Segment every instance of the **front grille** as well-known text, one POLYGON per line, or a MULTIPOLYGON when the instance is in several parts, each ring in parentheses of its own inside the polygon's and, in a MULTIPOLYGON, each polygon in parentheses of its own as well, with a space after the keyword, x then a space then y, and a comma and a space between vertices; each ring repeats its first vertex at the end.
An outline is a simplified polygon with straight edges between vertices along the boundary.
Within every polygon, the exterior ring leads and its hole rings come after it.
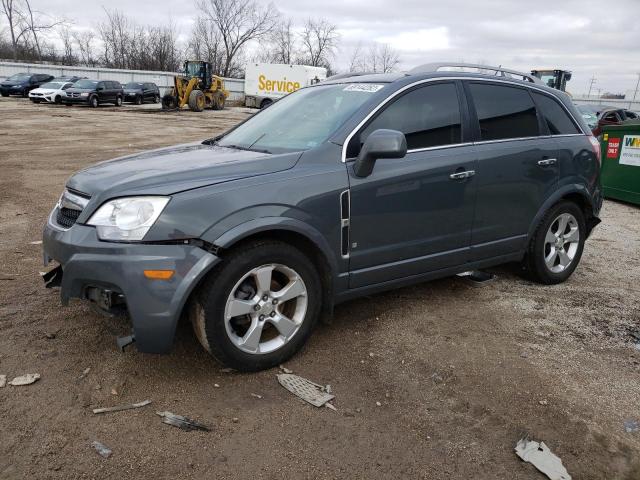
POLYGON ((59 208, 56 215, 56 222, 61 226, 65 228, 69 228, 73 226, 76 222, 81 212, 82 211, 65 208, 59 208))
POLYGON ((67 92, 67 96, 71 98, 78 98, 80 97, 80 93, 78 92, 67 92))

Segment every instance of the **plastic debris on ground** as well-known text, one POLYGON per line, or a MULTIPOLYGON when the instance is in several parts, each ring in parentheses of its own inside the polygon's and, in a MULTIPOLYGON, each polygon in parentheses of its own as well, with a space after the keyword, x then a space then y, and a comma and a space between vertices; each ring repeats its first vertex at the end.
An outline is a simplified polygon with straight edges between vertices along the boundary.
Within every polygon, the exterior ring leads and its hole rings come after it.
POLYGON ((0 388, 5 387, 6 383, 6 375, 0 375, 0 388))
POLYGON ((516 454, 524 461, 532 464, 541 472, 547 476, 550 480, 571 480, 571 477, 563 465, 561 459, 550 451, 544 442, 531 441, 525 438, 518 441, 515 448, 516 454))
POLYGON ((293 371, 287 368, 283 365, 280 365, 279 367, 282 372, 286 374, 292 374, 293 372, 293 371))
POLYGON ((174 414, 171 412, 166 411, 162 412, 156 412, 156 414, 163 418, 163 423, 165 423, 182 429, 188 431, 197 430, 206 431, 210 431, 209 427, 205 425, 186 417, 174 414))
POLYGON ((486 272, 478 270, 471 271, 463 272, 456 275, 464 280, 469 284, 473 286, 483 286, 489 284, 497 278, 496 275, 486 272))
POLYGON ((105 458, 109 458, 112 454, 112 450, 107 447, 103 444, 97 441, 92 441, 91 446, 95 449, 98 454, 105 458))
POLYGON ((27 374, 20 376, 16 377, 8 383, 14 386, 20 386, 29 385, 34 383, 41 378, 39 373, 35 373, 33 374, 27 374))
MULTIPOLYGON (((276 376, 281 385, 295 395, 307 402, 317 407, 325 406, 331 400, 336 397, 326 391, 326 387, 312 382, 304 378, 294 374, 280 374, 276 376)), ((330 408, 335 409, 332 404, 330 408)))
POLYGON ((92 409, 94 414, 99 414, 126 410, 138 408, 143 407, 152 403, 149 399, 138 403, 109 407, 92 409))
POLYGON ((262 395, 257 394, 253 393, 251 393, 251 396, 258 399, 262 399, 263 398, 262 395))
POLYGON ((630 433, 640 431, 640 422, 637 420, 631 419, 629 419, 624 421, 624 426, 625 432, 630 433))

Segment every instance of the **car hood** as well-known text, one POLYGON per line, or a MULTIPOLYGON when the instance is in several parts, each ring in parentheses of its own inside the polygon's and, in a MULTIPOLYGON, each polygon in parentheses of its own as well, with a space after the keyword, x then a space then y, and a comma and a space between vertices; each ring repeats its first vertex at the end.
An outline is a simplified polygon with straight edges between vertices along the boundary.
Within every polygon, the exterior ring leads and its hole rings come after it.
POLYGON ((22 86, 26 85, 26 82, 7 81, 4 81, 0 83, 0 86, 8 87, 15 86, 22 86))
POLYGON ((37 88, 32 90, 31 89, 31 93, 40 93, 44 94, 53 93, 58 90, 54 89, 48 88, 37 88))
POLYGON ((117 196, 145 194, 168 195, 183 191, 253 176, 263 175, 293 168, 301 153, 272 155, 253 151, 239 150, 199 143, 190 143, 131 155, 100 163, 80 171, 71 177, 67 184, 68 188, 94 197, 99 196, 104 200, 117 196))

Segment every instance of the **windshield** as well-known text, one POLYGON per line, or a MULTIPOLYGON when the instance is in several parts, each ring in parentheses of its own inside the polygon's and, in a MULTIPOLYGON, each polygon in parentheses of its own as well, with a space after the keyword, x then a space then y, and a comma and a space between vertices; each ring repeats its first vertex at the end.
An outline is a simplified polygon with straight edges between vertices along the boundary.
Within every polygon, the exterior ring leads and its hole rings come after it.
POLYGON ((30 75, 26 74, 18 73, 20 74, 15 74, 7 78, 7 80, 16 81, 24 81, 29 79, 30 77, 30 75))
POLYGON ((129 83, 127 83, 124 88, 129 89, 140 89, 142 88, 142 84, 141 83, 131 82, 129 83))
POLYGON ((220 140, 218 144, 223 146, 277 153, 310 149, 325 141, 334 132, 366 101, 376 92, 385 86, 381 84, 339 84, 312 87, 301 89, 283 98, 241 125, 220 140))
POLYGON ((44 84, 39 88, 48 89, 60 89, 63 84, 63 82, 49 82, 44 84))
POLYGON ((74 84, 74 88, 83 88, 88 89, 93 88, 98 84, 98 80, 79 80, 74 84))

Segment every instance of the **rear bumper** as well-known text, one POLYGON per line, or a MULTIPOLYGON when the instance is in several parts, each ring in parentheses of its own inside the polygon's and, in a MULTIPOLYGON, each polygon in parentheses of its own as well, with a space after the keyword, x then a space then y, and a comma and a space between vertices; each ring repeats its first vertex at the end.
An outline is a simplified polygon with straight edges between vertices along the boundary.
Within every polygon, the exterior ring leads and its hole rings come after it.
POLYGON ((111 243, 98 240, 95 228, 77 224, 67 230, 62 230, 48 222, 43 231, 43 249, 45 265, 54 259, 62 265, 61 294, 62 303, 66 305, 70 298, 88 299, 91 289, 100 288, 123 294, 131 320, 138 350, 153 353, 165 353, 171 349, 176 326, 184 306, 190 294, 199 281, 220 259, 214 255, 193 245, 164 245, 111 243), (176 271, 170 280, 150 280, 143 275, 146 269, 176 271))

